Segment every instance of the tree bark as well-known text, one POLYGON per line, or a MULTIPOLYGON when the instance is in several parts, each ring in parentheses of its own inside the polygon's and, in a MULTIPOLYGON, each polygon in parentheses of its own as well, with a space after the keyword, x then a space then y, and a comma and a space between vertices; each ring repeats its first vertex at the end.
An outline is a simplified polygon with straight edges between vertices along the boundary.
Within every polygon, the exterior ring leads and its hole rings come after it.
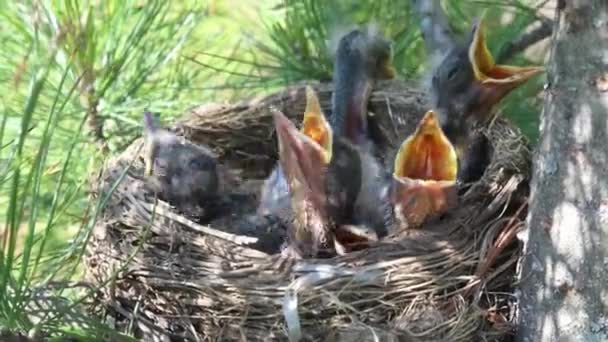
POLYGON ((520 270, 518 342, 552 341, 608 341, 608 0, 559 0, 556 12, 556 26, 548 72, 548 86, 540 128, 541 132, 535 158, 527 230, 520 234, 525 246, 520 270))

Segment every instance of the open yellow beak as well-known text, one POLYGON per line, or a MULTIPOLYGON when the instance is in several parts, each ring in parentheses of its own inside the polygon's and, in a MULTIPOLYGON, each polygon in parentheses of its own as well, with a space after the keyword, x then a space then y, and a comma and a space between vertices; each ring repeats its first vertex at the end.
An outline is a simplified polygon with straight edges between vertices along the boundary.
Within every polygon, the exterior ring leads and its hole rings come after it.
POLYGON ((306 88, 306 106, 301 131, 305 135, 318 144, 324 152, 324 157, 327 163, 330 162, 332 155, 333 132, 322 110, 317 96, 313 89, 308 85, 306 88))
POLYGON ((326 155, 323 149, 314 141, 300 131, 296 127, 285 115, 278 111, 274 111, 274 121, 278 139, 279 151, 279 162, 286 177, 290 192, 294 195, 298 194, 317 205, 322 205, 325 194, 325 174, 324 169, 327 165, 326 155))
POLYGON ((539 66, 523 67, 496 64, 487 46, 484 22, 485 11, 474 28, 472 41, 469 47, 468 55, 477 81, 481 82, 482 85, 490 87, 497 87, 505 94, 519 85, 523 83, 545 69, 539 66))
POLYGON ((403 142, 395 159, 393 177, 394 181, 393 198, 393 203, 397 219, 403 222, 407 222, 408 226, 416 226, 421 224, 429 217, 442 214, 452 207, 457 201, 457 194, 456 181, 458 165, 456 151, 443 132, 433 111, 429 111, 420 122, 415 132, 403 142))
POLYGON ((419 124, 415 132, 403 142, 397 154, 394 165, 394 172, 395 176, 403 178, 404 177, 423 180, 455 180, 457 173, 457 160, 456 151, 440 127, 438 119, 433 111, 428 111, 419 124))
MULTIPOLYGON (((282 167, 288 182, 291 194, 300 194, 318 206, 324 206, 324 199, 326 195, 326 178, 327 168, 331 160, 333 132, 320 107, 319 102, 312 88, 307 88, 307 104, 302 126, 299 130, 286 116, 279 111, 274 111, 274 121, 278 139, 279 162, 282 167)), ((318 210, 326 210, 319 207, 318 210)))

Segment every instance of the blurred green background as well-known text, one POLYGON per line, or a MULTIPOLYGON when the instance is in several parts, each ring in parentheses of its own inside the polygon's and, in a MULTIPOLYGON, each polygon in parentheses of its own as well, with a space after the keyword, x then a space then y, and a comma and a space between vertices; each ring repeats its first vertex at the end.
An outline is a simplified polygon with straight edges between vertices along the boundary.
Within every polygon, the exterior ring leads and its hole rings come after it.
MULTIPOLYGON (((373 23, 395 42, 395 65, 402 79, 420 80, 428 70, 428 64, 416 17, 407 1, 385 0, 341 1, 307 0, 261 1, 219 0, 174 2, 133 0, 81 1, 31 1, 17 2, 2 0, 0 4, 0 97, 0 228, 0 328, 34 334, 39 331, 80 336, 92 336, 103 327, 90 318, 84 324, 76 324, 66 313, 92 294, 67 288, 63 282, 82 278, 81 258, 102 202, 93 202, 87 192, 87 180, 98 172, 106 158, 119 152, 142 132, 141 116, 145 108, 160 113, 163 121, 168 122, 193 106, 211 101, 220 102, 267 94, 293 82, 310 79, 330 80, 332 70, 331 44, 338 33, 355 24, 373 23), (64 300, 43 317, 36 317, 28 306, 36 289, 48 287, 55 284, 50 291, 64 300)), ((524 0, 480 1, 443 1, 447 16, 457 32, 466 32, 472 20, 487 8, 489 49, 496 53, 536 23, 539 15, 537 7, 547 1, 524 0)), ((505 115, 517 123, 534 143, 536 139, 544 76, 539 76, 511 94, 501 106, 505 115)), ((546 49, 538 48, 517 55, 507 62, 516 65, 543 64, 546 49)))

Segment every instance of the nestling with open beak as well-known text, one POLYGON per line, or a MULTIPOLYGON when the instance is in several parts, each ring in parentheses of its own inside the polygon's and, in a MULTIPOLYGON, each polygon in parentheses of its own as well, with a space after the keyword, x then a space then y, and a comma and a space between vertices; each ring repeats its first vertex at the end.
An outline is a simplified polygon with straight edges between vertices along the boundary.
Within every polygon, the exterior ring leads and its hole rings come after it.
POLYGON ((457 156, 454 148, 443 132, 433 111, 428 111, 420 122, 415 132, 402 143, 394 162, 392 197, 395 219, 398 228, 409 228, 419 226, 431 218, 439 216, 455 206, 458 202, 456 181, 457 169, 457 156))
POLYGON ((478 126, 487 124, 494 114, 493 110, 496 104, 514 89, 542 71, 543 67, 520 67, 496 64, 487 46, 484 23, 484 14, 474 25, 469 38, 466 44, 457 44, 450 50, 440 64, 433 71, 431 90, 432 103, 437 112, 441 126, 447 136, 454 145, 461 161, 458 178, 464 181, 472 180, 480 176, 478 168, 479 164, 487 161, 474 159, 480 155, 479 151, 466 151, 470 149, 483 149, 483 146, 471 147, 473 136, 472 132, 478 126))
POLYGON ((352 186, 350 177, 359 178, 360 159, 343 156, 355 153, 352 146, 341 139, 335 139, 333 132, 321 109, 317 97, 309 86, 306 90, 307 96, 307 105, 301 131, 280 112, 275 112, 274 116, 279 144, 279 159, 280 169, 287 184, 290 199, 288 224, 290 252, 300 257, 328 256, 346 253, 361 243, 377 240, 377 234, 373 229, 352 224, 348 221, 353 215, 353 207, 359 189, 352 186), (349 172, 349 177, 344 177, 345 172, 349 172), (337 161, 336 156, 341 156, 341 160, 337 161))
MULTIPOLYGON (((281 156, 279 153, 279 162, 265 181, 262 187, 261 192, 260 204, 257 211, 260 216, 275 216, 281 218, 286 218, 292 215, 288 182, 281 161, 281 156)), ((324 144, 326 149, 330 151, 332 142, 324 141, 324 139, 331 139, 330 130, 324 115, 323 115, 317 98, 312 88, 306 86, 306 106, 300 133, 312 140, 318 144, 324 144), (323 128, 324 124, 328 128, 323 128)), ((279 143, 279 147, 281 147, 281 138, 288 139, 284 136, 280 136, 276 120, 275 121, 275 126, 279 143)), ((287 144, 289 140, 284 143, 287 144)))
POLYGON ((225 185, 221 176, 219 166, 216 158, 210 150, 183 140, 171 132, 157 126, 151 113, 144 112, 145 154, 145 175, 162 199, 177 207, 183 211, 196 216, 207 216, 211 214, 211 208, 222 191, 225 185))
POLYGON ((330 147, 321 145, 297 129, 294 124, 281 113, 276 111, 274 116, 279 148, 279 163, 289 190, 290 208, 290 223, 288 227, 288 235, 290 252, 299 257, 317 257, 323 250, 331 251, 333 247, 333 223, 329 210, 325 193, 325 181, 327 173, 327 169, 331 156, 330 147))

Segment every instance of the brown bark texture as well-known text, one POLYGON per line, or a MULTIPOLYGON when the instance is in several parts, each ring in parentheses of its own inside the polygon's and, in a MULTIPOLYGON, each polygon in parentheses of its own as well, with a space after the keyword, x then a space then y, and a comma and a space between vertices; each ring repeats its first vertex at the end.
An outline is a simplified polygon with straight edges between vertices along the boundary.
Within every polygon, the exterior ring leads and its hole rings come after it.
POLYGON ((518 342, 608 341, 608 0, 560 0, 556 10, 556 28, 547 73, 548 83, 544 109, 541 117, 539 145, 536 150, 527 228, 520 236, 525 246, 520 270, 518 342))

